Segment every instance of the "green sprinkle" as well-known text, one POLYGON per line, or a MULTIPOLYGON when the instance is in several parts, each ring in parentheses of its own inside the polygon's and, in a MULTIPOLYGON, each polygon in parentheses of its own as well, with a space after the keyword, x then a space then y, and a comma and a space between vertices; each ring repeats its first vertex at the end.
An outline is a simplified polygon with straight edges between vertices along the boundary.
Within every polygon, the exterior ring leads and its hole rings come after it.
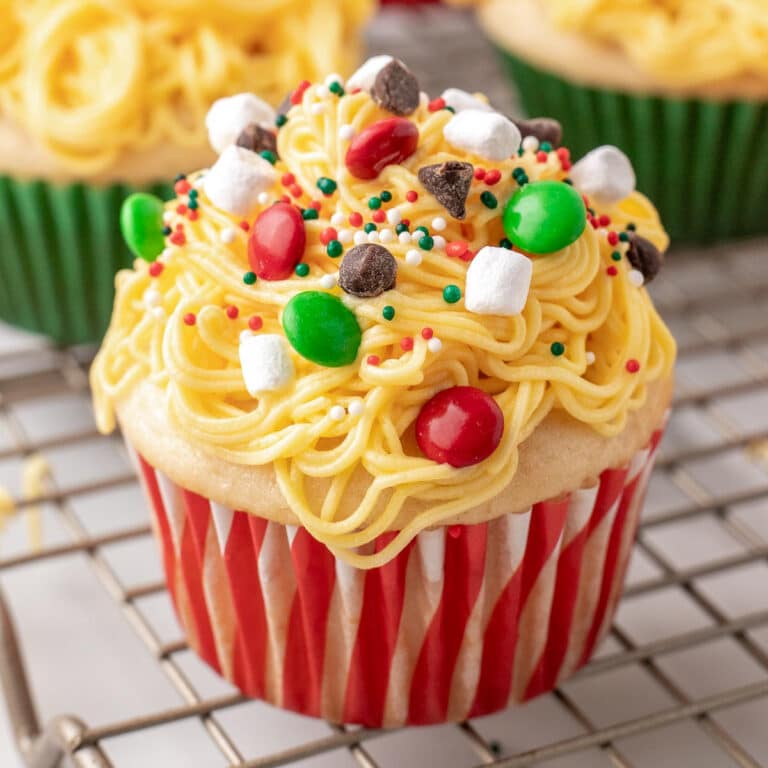
POLYGON ((322 177, 318 179, 316 185, 324 195, 329 196, 333 194, 337 189, 337 183, 333 179, 326 177, 322 177))
POLYGON ((459 287, 453 284, 448 284, 443 290, 443 297, 445 301, 450 304, 456 303, 460 300, 461 296, 461 291, 459 287))
POLYGON ((188 203, 188 208, 191 210, 196 210, 199 208, 199 204, 197 200, 193 198, 191 198, 188 203))
POLYGON ((446 105, 444 108, 445 111, 448 111, 455 114, 455 110, 453 107, 446 105))
POLYGON ((304 263, 300 263, 296 266, 295 271, 296 275, 300 277, 306 277, 309 273, 310 269, 308 264, 304 263))
POLYGON ((434 246, 434 240, 430 235, 425 235, 419 239, 418 244, 421 249, 428 251, 432 250, 434 246))
POLYGON ((518 177, 522 175, 526 175, 525 169, 522 167, 515 167, 512 172, 512 174, 513 178, 517 179, 518 177))
POLYGON ((197 189, 194 188, 190 190, 188 194, 190 199, 194 199, 198 197, 199 193, 197 189))
POLYGON ((277 127, 280 128, 284 126, 288 121, 287 115, 283 114, 278 114, 275 121, 277 127))
POLYGON ((171 235, 173 231, 171 227, 167 226, 164 226, 161 231, 163 235, 167 237, 167 236, 171 235))
POLYGON ((390 202, 392 199, 392 194, 389 190, 385 190, 380 193, 380 197, 381 201, 386 202, 390 202))
POLYGON ((244 273, 243 282, 247 285, 253 285, 257 281, 257 277, 255 273, 251 271, 244 273))
POLYGON ((622 242, 628 242, 630 238, 629 239, 629 234, 626 232, 621 232, 619 235, 619 240, 622 242))
POLYGON ((513 244, 512 243, 509 239, 505 237, 500 240, 499 245, 500 247, 508 249, 511 249, 513 244))
POLYGON ((408 232, 408 226, 401 222, 401 223, 397 224, 396 229, 396 234, 400 234, 404 232, 408 232))
POLYGON ((621 261, 622 259, 622 255, 619 251, 616 251, 612 252, 611 257, 614 261, 621 261))
POLYGON ((381 198, 373 196, 368 201, 368 205, 369 209, 374 210, 381 208, 382 202, 381 198))
POLYGON ((636 232, 636 225, 633 223, 628 223, 626 226, 626 230, 634 232, 635 230, 636 232))
POLYGON ((425 235, 429 235, 429 231, 427 227, 423 225, 421 225, 416 227, 414 231, 419 231, 423 233, 425 235))
POLYGON ((492 210, 498 208, 498 201, 494 194, 486 190, 481 194, 480 198, 483 204, 488 208, 492 210))
POLYGON ((565 178, 564 180, 563 178, 563 183, 573 186, 573 181, 569 178, 565 178))
POLYGON ((364 232, 369 233, 377 230, 377 228, 376 224, 372 222, 369 222, 364 225, 364 232))
POLYGON ((273 152, 269 150, 264 150, 259 153, 261 157, 268 161, 270 164, 275 165, 277 161, 277 155, 273 152))
POLYGON ((386 320, 391 321, 395 316, 395 308, 390 305, 386 305, 382 311, 382 315, 386 320))
POLYGON ((524 155, 524 151, 522 147, 522 145, 517 151, 518 156, 521 157, 524 155))
POLYGON ((548 153, 552 151, 552 146, 550 142, 543 141, 540 145, 539 150, 548 153))
POLYGON ((313 208, 307 208, 302 210, 302 216, 304 220, 317 220, 319 217, 318 211, 313 208))
POLYGON ((550 349, 551 353, 555 356, 558 357, 564 354, 565 350, 564 344, 560 342, 555 342, 551 344, 550 349))
POLYGON ((331 240, 328 244, 326 249, 328 254, 331 258, 335 258, 340 257, 343 251, 343 246, 341 242, 337 240, 331 240))
POLYGON ((340 97, 344 96, 345 92, 344 89, 338 81, 334 81, 329 87, 329 91, 340 97))
POLYGON ((174 182, 178 182, 186 179, 187 178, 186 174, 182 173, 178 174, 174 177, 174 182))

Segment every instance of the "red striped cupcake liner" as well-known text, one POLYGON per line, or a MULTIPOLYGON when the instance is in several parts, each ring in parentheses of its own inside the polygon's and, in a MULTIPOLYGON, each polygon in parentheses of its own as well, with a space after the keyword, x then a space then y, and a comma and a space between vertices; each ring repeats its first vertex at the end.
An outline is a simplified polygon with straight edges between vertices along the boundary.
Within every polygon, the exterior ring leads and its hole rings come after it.
MULTIPOLYGON (((625 468, 604 470, 596 486, 534 505, 528 512, 505 515, 485 523, 424 531, 387 565, 363 572, 343 562, 303 529, 271 522, 244 512, 232 510, 177 485, 140 456, 136 456, 161 549, 169 592, 193 650, 247 695, 307 715, 373 727, 432 724, 480 716, 517 704, 550 690, 587 662, 611 624, 620 595, 656 450, 662 435, 661 428, 625 468)), ((393 533, 375 541, 377 551, 386 545, 393 533)))

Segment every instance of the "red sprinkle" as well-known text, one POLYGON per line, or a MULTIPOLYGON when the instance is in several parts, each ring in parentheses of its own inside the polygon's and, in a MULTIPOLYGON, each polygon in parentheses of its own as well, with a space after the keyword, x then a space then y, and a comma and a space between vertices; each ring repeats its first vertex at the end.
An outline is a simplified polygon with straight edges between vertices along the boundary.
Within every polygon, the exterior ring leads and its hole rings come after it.
POLYGON ((187 213, 187 218, 191 221, 196 221, 199 217, 199 210, 197 209, 190 209, 187 213))
POLYGON ((303 189, 297 184, 292 184, 289 189, 290 194, 295 198, 300 198, 303 194, 303 189))
POLYGON ((164 267, 163 263, 156 261, 150 264, 148 270, 151 277, 158 277, 163 271, 164 267))
POLYGON ((538 151, 536 154, 536 158, 539 163, 543 163, 547 161, 548 157, 548 153, 543 151, 538 151))
POLYGON ((309 80, 303 80, 297 87, 291 95, 290 100, 291 104, 296 105, 300 103, 305 92, 309 88, 311 84, 309 80))
POLYGON ((186 238, 184 232, 180 230, 176 230, 169 238, 171 242, 175 245, 180 246, 186 244, 186 238))
POLYGON ((434 330, 430 327, 426 327, 422 329, 421 334, 422 337, 427 340, 431 339, 434 335, 434 330))
POLYGON ((460 256, 461 260, 468 262, 472 260, 477 253, 468 248, 464 253, 460 256))
POLYGON ((180 215, 184 215, 187 211, 187 207, 184 203, 177 205, 176 210, 176 212, 180 215))
POLYGON ((184 323, 189 326, 194 326, 196 323, 196 315, 193 313, 188 313, 184 315, 183 320, 184 323))
POLYGON ((461 258, 466 252, 468 248, 468 243, 465 241, 454 241, 447 244, 445 249, 448 256, 452 257, 461 258))
POLYGON ((321 232, 320 239, 322 244, 327 246, 330 241, 338 239, 338 233, 336 229, 332 227, 328 227, 321 232))
POLYGON ((317 200, 312 200, 309 205, 309 207, 315 210, 320 211, 322 207, 322 202, 317 200))
POLYGON ((380 359, 378 355, 369 355, 367 359, 368 366, 369 365, 374 366, 378 366, 380 363, 380 359))
POLYGON ((229 305, 225 310, 227 315, 231 319, 236 319, 239 314, 239 308, 233 305, 229 305))
POLYGON ((372 215, 372 220, 376 223, 383 223, 386 219, 386 213, 383 209, 379 209, 374 211, 372 215))
POLYGON ((407 228, 410 227, 410 223, 411 223, 410 219, 402 219, 401 222, 401 224, 407 228))
POLYGON ((281 178, 281 184, 286 187, 289 187, 295 183, 295 176, 291 173, 285 173, 281 178))
POLYGON ((250 223, 244 220, 239 223, 239 226, 243 231, 248 232, 250 228, 250 223))
POLYGON ((570 160, 570 150, 566 147, 560 147, 556 149, 556 153, 559 159, 562 161, 570 160))
POLYGON ((184 227, 183 223, 178 223, 174 226, 177 231, 181 231, 185 228, 184 227))
POLYGON ((610 216, 603 214, 598 217, 598 222, 601 227, 606 227, 610 225, 611 221, 610 216))
POLYGON ((640 363, 635 359, 629 359, 626 363, 625 367, 628 372, 633 374, 638 372, 640 368, 640 363))
POLYGON ((187 194, 191 189, 191 185, 187 179, 181 179, 174 184, 174 190, 177 195, 187 194))
POLYGON ((619 240, 618 232, 613 231, 609 231, 607 235, 607 240, 609 244, 613 246, 618 244, 619 240))
POLYGON ((263 321, 260 316, 254 315, 249 318, 248 324, 250 329, 254 331, 257 331, 261 329, 263 325, 263 321))
POLYGON ((409 351, 413 349, 414 345, 414 341, 413 337, 405 337, 401 339, 400 344, 401 348, 405 351, 409 351))
POLYGON ((292 201, 289 195, 285 194, 283 194, 280 199, 283 202, 290 204, 292 203, 292 201))
POLYGON ((570 160, 562 160, 561 158, 561 166, 562 170, 567 171, 568 171, 572 168, 572 164, 570 160))
POLYGON ((490 169, 486 174, 484 179, 485 185, 492 186, 498 183, 501 179, 501 172, 497 169, 490 169))
POLYGON ((418 199, 418 193, 414 190, 409 190, 406 194, 406 200, 411 203, 415 203, 418 199))
POLYGON ((349 221, 350 225, 354 227, 358 227, 362 225, 363 221, 362 215, 358 212, 352 212, 349 217, 349 221))
POLYGON ((599 225, 597 219, 590 214, 589 216, 588 214, 588 220, 591 225, 594 229, 598 229, 599 225))
POLYGON ((476 167, 474 173, 474 178, 479 181, 482 181, 485 177, 487 172, 484 168, 480 167, 476 167))
POLYGON ((439 97, 429 102, 428 107, 429 112, 435 112, 445 108, 446 106, 446 102, 444 98, 439 97))
POLYGON ((610 276, 612 277, 617 275, 618 273, 616 266, 611 265, 606 269, 606 273, 610 276))

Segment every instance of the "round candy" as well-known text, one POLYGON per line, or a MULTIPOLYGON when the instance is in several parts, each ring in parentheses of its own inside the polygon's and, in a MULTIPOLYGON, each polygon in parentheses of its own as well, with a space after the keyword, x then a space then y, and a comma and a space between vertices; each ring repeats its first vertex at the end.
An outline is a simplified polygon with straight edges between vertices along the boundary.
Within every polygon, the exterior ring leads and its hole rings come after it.
POLYGON ((121 208, 120 221, 122 235, 128 247, 134 255, 148 261, 153 261, 161 254, 165 247, 165 238, 163 234, 164 220, 163 222, 164 202, 155 196, 147 193, 134 193, 125 200, 121 208))
POLYGON ((251 268, 259 278, 270 281, 288 279, 303 256, 306 243, 306 234, 303 216, 295 206, 284 202, 278 202, 261 213, 257 218, 252 228, 248 244, 248 255, 251 268))
POLYGON ((283 313, 282 324, 289 341, 295 350, 306 359, 326 367, 341 367, 355 362, 361 341, 361 331, 355 316, 336 296, 325 292, 307 291, 295 295, 287 304, 283 313))
POLYGON ((375 179, 386 166, 401 163, 415 153, 418 145, 419 133, 415 124, 403 118, 397 117, 377 121, 354 136, 346 153, 345 164, 352 175, 359 179, 368 180, 375 179))
POLYGON ((504 210, 503 221, 505 232, 515 246, 532 254, 548 254, 561 250, 577 240, 584 230, 586 223, 586 211, 584 203, 578 192, 570 185, 559 181, 548 180, 527 184, 510 198, 504 210))
POLYGON ((490 456, 499 445, 504 429, 504 416, 496 401, 482 390, 469 386, 455 386, 438 393, 423 406, 417 418, 415 427, 417 443, 425 456, 439 463, 447 463, 458 468, 477 464, 490 456))

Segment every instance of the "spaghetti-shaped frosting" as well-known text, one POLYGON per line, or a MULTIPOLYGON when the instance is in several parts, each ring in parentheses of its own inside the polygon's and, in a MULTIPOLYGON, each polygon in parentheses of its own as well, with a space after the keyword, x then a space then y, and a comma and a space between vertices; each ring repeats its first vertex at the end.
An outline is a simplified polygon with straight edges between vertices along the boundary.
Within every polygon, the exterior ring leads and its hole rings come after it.
POLYGON ((204 116, 214 99, 244 90, 254 90, 276 104, 299 79, 335 70, 346 72, 357 57, 356 32, 372 10, 373 0, 258 0, 219 0, 169 0, 160 4, 146 0, 0 0, 0 115, 21 127, 68 169, 83 174, 96 173, 110 166, 126 151, 141 150, 167 142, 184 147, 205 146, 204 116))
POLYGON ((162 269, 141 262, 120 274, 112 324, 91 372, 99 427, 106 431, 115 427, 114 408, 145 382, 162 391, 169 421, 189 442, 237 466, 273 465, 283 495, 299 522, 340 557, 362 568, 389 560, 419 532, 497 495, 516 474, 519 445, 557 408, 608 437, 622 432, 628 413, 644 405, 648 384, 670 375, 675 353, 674 343, 624 255, 629 243, 617 239, 617 232, 632 228, 664 250, 668 241, 652 205, 639 192, 589 215, 592 223, 575 242, 556 253, 533 258, 532 284, 523 312, 513 317, 469 313, 462 301, 447 303, 442 291, 450 284, 464 291, 468 262, 448 255, 449 244, 464 240, 472 253, 504 238, 500 211, 518 186, 511 181, 513 169, 523 169, 531 180, 566 178, 567 150, 528 149, 504 161, 488 163, 447 143, 443 130, 453 114, 424 101, 409 119, 419 128, 418 149, 404 163, 388 166, 371 182, 353 177, 344 165, 350 135, 391 116, 363 92, 338 98, 324 88, 310 87, 278 135, 277 183, 262 208, 287 191, 304 208, 317 198, 318 218, 306 220, 305 276, 276 281, 248 280, 247 234, 238 220, 212 205, 198 176, 189 177, 199 206, 190 222, 184 196, 168 205, 168 223, 179 244, 168 247, 159 260, 162 269), (246 391, 237 350, 242 331, 283 335, 282 311, 293 295, 310 290, 334 292, 354 311, 363 335, 355 363, 336 368, 323 367, 294 354, 295 379, 287 388, 253 397, 246 391), (498 448, 483 462, 459 469, 424 458, 414 446, 412 426, 423 405, 436 393, 454 385, 472 385, 492 395, 504 414, 504 433, 498 448), (385 220, 373 235, 397 260, 396 288, 374 298, 353 298, 330 286, 327 275, 336 275, 340 261, 327 255, 328 228, 351 249, 350 237, 371 222, 370 198, 375 197, 405 225, 406 236, 385 220), (420 183, 417 174, 423 166, 452 160, 471 161, 476 169, 464 221, 455 220, 420 183), (381 532, 390 530, 407 499, 419 509, 386 548, 374 555, 368 546, 381 532), (431 231, 436 245, 412 258, 419 225, 431 231), (320 178, 336 180, 338 188, 324 200, 316 188, 320 178), (319 480, 326 482, 324 495, 316 492, 319 480), (565 353, 552 354, 558 341, 565 353))

